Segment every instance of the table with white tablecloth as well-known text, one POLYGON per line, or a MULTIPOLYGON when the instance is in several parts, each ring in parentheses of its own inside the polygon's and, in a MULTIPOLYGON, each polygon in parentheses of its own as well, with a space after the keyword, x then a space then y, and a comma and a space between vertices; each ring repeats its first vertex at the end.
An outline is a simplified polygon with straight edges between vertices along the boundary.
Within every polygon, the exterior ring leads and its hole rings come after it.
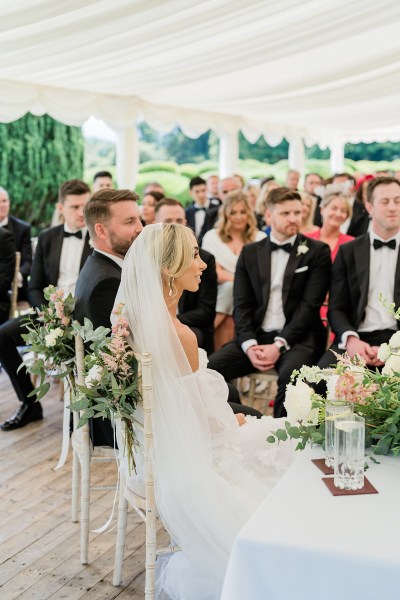
POLYGON ((232 550, 226 574, 221 600, 396 600, 400 598, 400 457, 377 457, 381 464, 375 464, 369 460, 366 475, 379 493, 366 495, 333 496, 322 480, 323 474, 310 460, 324 456, 320 447, 313 447, 302 452, 275 488, 238 534, 232 550))

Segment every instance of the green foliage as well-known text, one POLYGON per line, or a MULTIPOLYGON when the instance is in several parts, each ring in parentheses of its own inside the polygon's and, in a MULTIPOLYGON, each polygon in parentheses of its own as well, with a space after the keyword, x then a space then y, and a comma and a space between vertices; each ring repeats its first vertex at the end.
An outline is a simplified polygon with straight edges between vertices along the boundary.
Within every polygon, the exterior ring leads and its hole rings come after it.
POLYGON ((155 161, 150 161, 143 163, 139 165, 139 173, 144 173, 158 171, 156 172, 166 171, 164 172, 178 173, 178 167, 176 163, 171 161, 159 161, 153 160, 155 161))
POLYGON ((263 136, 260 136, 258 140, 254 143, 249 142, 241 132, 239 134, 239 159, 254 159, 262 162, 271 163, 275 163, 281 160, 287 159, 288 155, 288 143, 285 139, 276 146, 275 147, 268 145, 263 136))
POLYGON ((0 181, 2 186, 8 190, 10 196, 12 214, 32 223, 35 229, 49 225, 54 210, 59 185, 66 180, 74 178, 83 178, 83 155, 84 149, 81 128, 65 126, 47 115, 39 117, 28 114, 22 118, 9 124, 0 123, 0 181))
POLYGON ((137 183, 134 190, 142 197, 144 188, 149 182, 156 181, 164 187, 168 196, 175 198, 185 205, 189 202, 190 198, 188 190, 189 190, 189 178, 177 174, 164 171, 151 171, 153 172, 140 173, 138 176, 137 183))
MULTIPOLYGON (((91 170, 95 173, 100 170, 109 170, 108 165, 114 165, 116 161, 116 150, 115 145, 113 142, 106 140, 102 140, 94 138, 86 138, 85 143, 84 162, 85 172, 91 170)), ((92 184, 93 176, 88 183, 92 184)))

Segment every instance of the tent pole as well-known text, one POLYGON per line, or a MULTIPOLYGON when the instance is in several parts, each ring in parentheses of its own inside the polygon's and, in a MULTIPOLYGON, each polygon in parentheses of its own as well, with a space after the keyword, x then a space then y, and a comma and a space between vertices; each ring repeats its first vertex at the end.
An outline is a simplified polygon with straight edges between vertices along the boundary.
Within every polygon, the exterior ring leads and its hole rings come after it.
POLYGON ((222 178, 231 176, 238 171, 239 143, 237 132, 231 133, 232 132, 226 133, 226 132, 220 136, 219 151, 219 176, 222 178))
POLYGON ((122 129, 116 129, 117 138, 116 145, 116 176, 118 188, 123 189, 134 189, 136 184, 139 167, 139 147, 136 124, 122 129))

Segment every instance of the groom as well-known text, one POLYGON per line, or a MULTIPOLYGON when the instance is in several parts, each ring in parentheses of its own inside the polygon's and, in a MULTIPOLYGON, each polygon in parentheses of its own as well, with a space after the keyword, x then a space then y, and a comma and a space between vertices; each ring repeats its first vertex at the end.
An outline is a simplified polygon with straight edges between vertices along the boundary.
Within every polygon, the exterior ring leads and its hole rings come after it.
POLYGON ((298 233, 301 222, 301 196, 296 192, 282 187, 270 191, 264 220, 272 225, 270 236, 259 242, 244 246, 237 263, 234 284, 234 313, 236 338, 211 356, 208 367, 218 371, 228 380, 246 375, 257 370, 263 371, 275 368, 278 373, 278 390, 274 407, 274 418, 286 415, 283 404, 286 386, 294 369, 300 368, 304 364, 315 364, 325 348, 326 332, 320 318, 319 312, 329 287, 331 262, 329 245, 305 237, 298 233))

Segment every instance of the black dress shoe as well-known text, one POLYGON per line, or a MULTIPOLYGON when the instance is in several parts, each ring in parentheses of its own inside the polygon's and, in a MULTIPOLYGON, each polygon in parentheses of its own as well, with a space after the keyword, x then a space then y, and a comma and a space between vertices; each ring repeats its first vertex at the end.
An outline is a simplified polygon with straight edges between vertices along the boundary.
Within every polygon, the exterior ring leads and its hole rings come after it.
POLYGON ((0 424, 0 428, 4 431, 8 431, 23 427, 29 423, 43 419, 41 403, 36 402, 31 404, 22 403, 19 409, 15 413, 14 415, 2 423, 0 424))

